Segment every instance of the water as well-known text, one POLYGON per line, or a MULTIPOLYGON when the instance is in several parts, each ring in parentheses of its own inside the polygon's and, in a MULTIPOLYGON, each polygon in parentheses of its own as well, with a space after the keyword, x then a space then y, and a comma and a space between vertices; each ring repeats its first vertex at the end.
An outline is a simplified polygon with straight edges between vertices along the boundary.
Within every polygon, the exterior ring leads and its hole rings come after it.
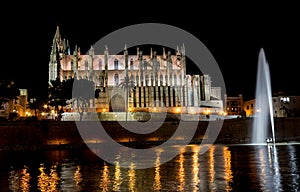
MULTIPOLYGON (((52 150, 40 152, 10 152, 0 151, 0 191, 67 191, 138 191, 214 191, 218 192, 227 191, 272 191, 300 191, 300 169, 299 165, 300 151, 300 145, 292 145, 218 145, 214 145, 204 154, 199 153, 200 146, 196 145, 189 145, 179 154, 173 159, 165 164, 159 165, 160 160, 158 154, 157 159, 157 166, 145 169, 134 169, 134 161, 130 168, 123 168, 119 166, 118 161, 123 157, 116 157, 116 164, 112 165, 100 159, 89 150, 52 150)), ((174 146, 174 150, 177 150, 178 146, 174 146)))
POLYGON ((266 139, 270 137, 268 134, 271 128, 273 142, 275 145, 274 117, 273 119, 273 107, 272 98, 271 83, 270 72, 268 64, 266 60, 265 53, 262 48, 259 53, 257 73, 256 91, 255 96, 255 115, 253 125, 252 139, 252 143, 260 144, 261 143, 265 143, 266 139))

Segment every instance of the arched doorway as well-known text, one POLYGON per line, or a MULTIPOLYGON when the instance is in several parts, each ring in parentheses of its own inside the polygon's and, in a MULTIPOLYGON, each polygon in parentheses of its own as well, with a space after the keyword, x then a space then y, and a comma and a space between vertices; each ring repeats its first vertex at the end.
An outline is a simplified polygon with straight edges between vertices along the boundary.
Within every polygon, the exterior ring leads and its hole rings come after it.
POLYGON ((109 104, 109 111, 112 112, 125 112, 125 99, 118 93, 112 96, 110 101, 109 104))

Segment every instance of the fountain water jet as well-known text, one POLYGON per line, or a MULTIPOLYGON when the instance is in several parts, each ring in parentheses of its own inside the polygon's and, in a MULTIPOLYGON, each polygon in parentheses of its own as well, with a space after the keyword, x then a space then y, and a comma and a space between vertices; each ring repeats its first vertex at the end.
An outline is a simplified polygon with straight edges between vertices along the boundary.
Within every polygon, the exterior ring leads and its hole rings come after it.
POLYGON ((272 136, 272 140, 275 145, 275 132, 274 128, 273 107, 272 100, 271 83, 269 67, 268 63, 266 60, 264 49, 263 51, 262 47, 259 53, 256 84, 255 101, 255 113, 252 130, 252 144, 266 144, 267 135, 269 131, 269 127, 271 126, 272 136))

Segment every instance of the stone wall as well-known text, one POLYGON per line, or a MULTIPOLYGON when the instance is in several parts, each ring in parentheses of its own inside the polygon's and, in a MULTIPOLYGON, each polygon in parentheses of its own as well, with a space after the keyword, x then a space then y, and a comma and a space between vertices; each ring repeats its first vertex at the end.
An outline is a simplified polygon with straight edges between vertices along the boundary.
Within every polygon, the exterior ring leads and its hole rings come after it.
MULTIPOLYGON (((178 140, 182 140, 189 137, 189 131, 188 129, 194 126, 199 126, 193 137, 194 142, 204 139, 210 139, 216 132, 215 127, 224 121, 220 120, 214 121, 182 121, 170 120, 162 122, 157 121, 152 123, 153 127, 161 127, 147 134, 138 134, 133 132, 145 129, 142 123, 137 126, 136 122, 131 121, 127 122, 122 122, 122 127, 118 121, 89 121, 81 122, 67 121, 44 121, 34 122, 16 121, 0 122, 0 150, 7 146, 17 146, 21 147, 34 145, 35 146, 72 145, 83 145, 87 142, 96 143, 106 141, 102 134, 97 136, 100 129, 105 129, 105 131, 110 137, 119 142, 129 142, 161 141, 168 140, 176 131, 179 124, 184 127, 184 128, 175 139, 178 140), (123 124, 130 128, 130 131, 123 128, 123 124), (206 130, 208 131, 208 135, 204 136, 206 130), (207 125, 210 124, 210 128, 207 130, 207 125)), ((251 140, 252 130, 251 132, 252 119, 228 119, 225 120, 219 133, 216 142, 221 143, 249 143, 251 140)), ((275 118, 275 132, 277 142, 296 141, 300 141, 300 118, 275 118)))

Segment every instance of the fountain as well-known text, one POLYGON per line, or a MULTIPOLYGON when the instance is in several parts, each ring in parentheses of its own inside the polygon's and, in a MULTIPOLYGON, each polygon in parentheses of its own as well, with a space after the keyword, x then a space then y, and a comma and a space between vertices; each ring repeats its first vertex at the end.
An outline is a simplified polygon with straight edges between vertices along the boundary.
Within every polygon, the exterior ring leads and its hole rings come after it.
POLYGON ((267 139, 275 144, 275 136, 274 125, 273 110, 272 97, 271 86, 270 73, 268 64, 266 60, 265 53, 262 48, 259 53, 257 73, 255 99, 255 113, 252 130, 252 144, 265 144, 267 139), (269 131, 271 125, 272 137, 268 136, 269 131))

